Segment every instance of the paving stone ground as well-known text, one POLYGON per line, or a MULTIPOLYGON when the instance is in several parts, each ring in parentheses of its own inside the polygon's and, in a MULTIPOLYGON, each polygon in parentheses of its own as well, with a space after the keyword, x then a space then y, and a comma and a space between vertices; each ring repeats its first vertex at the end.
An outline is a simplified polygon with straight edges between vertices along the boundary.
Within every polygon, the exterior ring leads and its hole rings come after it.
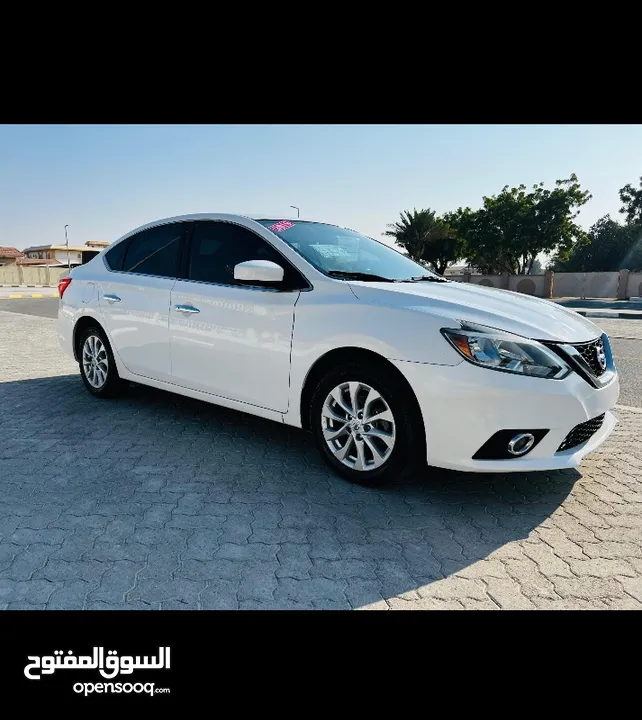
POLYGON ((613 437, 576 471, 511 475, 469 475, 437 470, 381 491, 350 486, 322 464, 308 435, 285 426, 143 387, 134 387, 123 400, 99 401, 84 391, 75 364, 58 349, 54 320, 0 311, 0 608, 173 609, 247 608, 412 609, 445 608, 642 609, 642 411, 618 409, 619 424, 613 437))

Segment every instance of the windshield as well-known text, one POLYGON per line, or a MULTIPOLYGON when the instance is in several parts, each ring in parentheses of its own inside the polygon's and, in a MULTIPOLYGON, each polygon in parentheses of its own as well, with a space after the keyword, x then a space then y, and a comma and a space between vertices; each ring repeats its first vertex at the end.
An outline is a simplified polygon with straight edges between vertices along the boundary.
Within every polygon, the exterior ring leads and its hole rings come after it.
POLYGON ((270 220, 257 220, 289 245, 316 268, 325 274, 344 279, 351 279, 378 280, 409 280, 415 278, 442 278, 389 246, 354 231, 327 224, 306 221, 270 220))

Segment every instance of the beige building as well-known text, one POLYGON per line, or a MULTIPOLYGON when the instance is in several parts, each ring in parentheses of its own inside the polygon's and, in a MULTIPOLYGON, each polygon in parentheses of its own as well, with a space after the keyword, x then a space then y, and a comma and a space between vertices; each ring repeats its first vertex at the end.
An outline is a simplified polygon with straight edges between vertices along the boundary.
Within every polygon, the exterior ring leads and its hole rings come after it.
POLYGON ((90 260, 104 248, 108 246, 109 243, 102 241, 88 241, 84 246, 74 246, 56 245, 52 244, 25 248, 23 252, 24 258, 18 261, 18 264, 25 265, 35 265, 56 266, 69 264, 74 265, 84 264, 90 260))
POLYGON ((0 246, 0 266, 8 266, 16 264, 17 260, 24 257, 23 253, 14 247, 4 246, 0 246))

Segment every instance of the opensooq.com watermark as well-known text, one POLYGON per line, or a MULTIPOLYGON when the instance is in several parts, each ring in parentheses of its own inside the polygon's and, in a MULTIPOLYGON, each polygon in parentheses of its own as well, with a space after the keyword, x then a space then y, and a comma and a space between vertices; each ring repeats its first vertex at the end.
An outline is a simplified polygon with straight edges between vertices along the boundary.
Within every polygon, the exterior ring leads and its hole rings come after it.
MULTIPOLYGON (((66 654, 60 650, 54 651, 52 655, 42 656, 28 656, 29 663, 24 667, 24 676, 30 680, 40 681, 43 676, 66 670, 96 670, 104 679, 111 680, 120 675, 132 675, 135 670, 157 671, 170 669, 171 662, 170 647, 159 647, 158 657, 140 656, 121 656, 114 650, 104 651, 103 647, 94 647, 91 655, 75 656, 70 649, 66 654)), ((154 682, 75 682, 72 689, 75 693, 87 696, 91 694, 147 694, 151 696, 158 694, 170 694, 170 689, 166 687, 157 687, 154 682)))
POLYGON ((73 689, 75 693, 87 696, 94 693, 118 694, 123 693, 149 694, 151 697, 155 694, 170 694, 170 688, 156 688, 154 683, 112 683, 108 682, 104 683, 82 683, 78 682, 73 685, 73 689))

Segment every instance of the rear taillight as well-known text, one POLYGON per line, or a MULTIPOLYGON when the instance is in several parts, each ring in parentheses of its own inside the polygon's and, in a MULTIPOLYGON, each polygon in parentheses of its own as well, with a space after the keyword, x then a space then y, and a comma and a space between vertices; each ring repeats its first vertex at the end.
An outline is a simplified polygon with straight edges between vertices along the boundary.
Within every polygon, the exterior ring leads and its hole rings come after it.
POLYGON ((65 291, 70 284, 73 279, 66 277, 59 280, 58 286, 58 290, 59 298, 62 298, 65 291))

